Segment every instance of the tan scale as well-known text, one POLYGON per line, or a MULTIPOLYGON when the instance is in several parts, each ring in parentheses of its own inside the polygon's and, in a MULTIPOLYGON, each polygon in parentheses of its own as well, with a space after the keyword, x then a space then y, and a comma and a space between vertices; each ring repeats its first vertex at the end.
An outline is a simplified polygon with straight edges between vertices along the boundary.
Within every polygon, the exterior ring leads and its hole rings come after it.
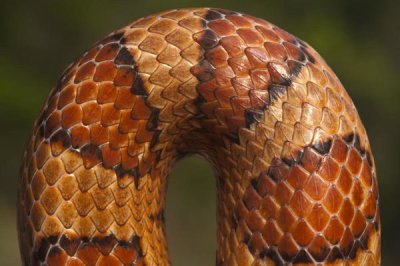
POLYGON ((199 153, 215 167, 217 175, 218 204, 217 265, 380 265, 380 227, 377 184, 375 167, 364 127, 350 98, 336 76, 316 52, 304 42, 266 21, 236 12, 218 9, 199 8, 167 11, 140 19, 113 33, 93 46, 65 71, 58 85, 50 94, 35 125, 24 156, 19 189, 18 218, 19 239, 23 263, 27 265, 169 265, 164 216, 167 178, 175 161, 188 153, 199 153))

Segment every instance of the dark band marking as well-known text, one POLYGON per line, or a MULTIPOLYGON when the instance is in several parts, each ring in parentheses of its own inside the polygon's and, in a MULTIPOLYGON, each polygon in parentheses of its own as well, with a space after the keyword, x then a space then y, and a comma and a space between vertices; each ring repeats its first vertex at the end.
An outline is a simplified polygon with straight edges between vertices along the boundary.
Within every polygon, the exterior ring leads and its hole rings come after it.
POLYGON ((70 147, 71 147, 71 139, 68 132, 64 129, 61 129, 58 131, 51 137, 50 142, 53 155, 57 156, 70 147))
MULTIPOLYGON (((333 144, 335 139, 340 139, 348 148, 347 154, 351 153, 351 149, 356 150, 358 154, 361 158, 369 163, 368 156, 369 152, 365 152, 365 148, 360 145, 360 135, 352 133, 342 137, 335 136, 320 142, 305 147, 292 157, 284 158, 275 158, 271 163, 269 169, 251 182, 243 197, 243 203, 249 211, 258 210, 264 197, 269 194, 273 186, 280 184, 283 181, 292 182, 288 175, 292 167, 300 167, 308 171, 308 176, 315 172, 320 171, 320 167, 324 157, 333 157, 336 152, 333 144)), ((242 232, 244 236, 243 242, 248 246, 250 251, 254 256, 262 258, 267 257, 278 265, 282 265, 288 262, 297 263, 333 262, 339 260, 351 260, 355 259, 359 250, 369 250, 368 243, 373 233, 377 231, 379 227, 379 218, 374 214, 362 213, 366 225, 358 232, 354 232, 340 245, 343 245, 340 249, 328 242, 322 241, 319 244, 309 245, 305 248, 301 248, 294 253, 289 253, 279 249, 279 251, 272 246, 265 247, 258 245, 254 238, 258 231, 248 231, 242 232)), ((232 217, 232 226, 237 231, 240 221, 235 217, 240 217, 240 214, 234 213, 232 217)), ((298 174, 296 182, 302 182, 304 187, 306 180, 302 181, 302 177, 298 174)), ((362 172, 359 177, 362 178, 362 172)), ((346 230, 347 226, 343 225, 346 230)), ((372 177, 374 173, 370 173, 372 177)))
POLYGON ((34 256, 40 261, 45 261, 45 260, 47 256, 48 251, 51 245, 49 242, 49 240, 45 238, 42 238, 39 245, 34 253, 34 256))
POLYGON ((60 246, 66 251, 69 256, 73 256, 76 252, 81 242, 81 239, 79 238, 69 238, 68 236, 64 235, 62 235, 60 239, 60 246))
MULTIPOLYGON (((141 168, 147 171, 139 173, 139 165, 133 169, 127 169, 123 167, 122 162, 115 164, 118 159, 113 150, 102 151, 98 143, 95 144, 91 143, 89 135, 76 134, 72 134, 70 130, 61 128, 61 116, 59 112, 51 114, 43 112, 40 118, 40 134, 47 138, 51 136, 50 142, 52 153, 56 156, 67 150, 74 151, 80 153, 85 167, 89 169, 97 165, 100 165, 105 168, 113 168, 119 180, 119 184, 122 186, 129 184, 133 178, 136 187, 138 187, 140 177, 150 172, 152 168, 147 166, 148 162, 138 162, 147 165, 141 168), (110 157, 107 164, 102 162, 107 156, 110 157)), ((115 55, 114 62, 117 67, 122 66, 129 66, 133 68, 133 78, 130 92, 134 95, 142 99, 145 105, 131 111, 139 116, 131 118, 141 120, 147 119, 146 127, 139 130, 143 131, 136 134, 143 136, 141 141, 151 141, 151 148, 157 143, 160 132, 158 128, 158 119, 160 110, 149 106, 147 102, 148 93, 144 87, 144 82, 138 73, 137 66, 132 54, 125 46, 120 47, 123 42, 123 33, 118 33, 110 36, 96 44, 95 47, 111 43, 112 45, 107 46, 108 52, 115 55), (143 108, 148 108, 150 115, 148 120, 143 112, 143 108)), ((107 129, 104 130, 98 133, 102 135, 107 135, 107 129)), ((115 107, 113 112, 119 112, 115 107)), ((60 87, 56 89, 58 91, 63 88, 60 87)), ((110 140, 106 137, 105 142, 110 140)))
MULTIPOLYGON (((298 57, 286 61, 288 74, 280 73, 281 69, 270 62, 267 66, 271 76, 267 89, 269 93, 269 98, 264 105, 258 106, 252 106, 244 107, 244 113, 239 116, 243 116, 243 120, 235 120, 224 114, 220 115, 220 119, 225 119, 227 124, 227 132, 223 132, 229 139, 235 143, 239 142, 238 132, 240 127, 245 127, 249 128, 252 124, 260 121, 265 109, 267 109, 270 105, 287 92, 287 87, 291 85, 292 80, 296 78, 301 71, 306 56, 298 47, 298 51, 293 54, 298 57)), ((209 110, 210 107, 206 105, 209 100, 208 94, 214 93, 214 97, 216 92, 210 92, 211 84, 215 78, 215 68, 206 57, 202 57, 196 66, 191 68, 192 74, 197 78, 200 83, 197 88, 199 96, 195 99, 195 103, 203 114, 205 118, 210 118, 215 119, 216 113, 221 110, 209 110)), ((204 25, 205 30, 194 36, 194 40, 201 46, 206 54, 219 43, 220 37, 215 33, 204 25)), ((238 13, 212 9, 206 12, 203 17, 207 22, 223 18, 220 14, 237 15, 238 13)), ((230 97, 229 93, 226 95, 220 95, 217 97, 230 97)), ((293 50, 294 44, 287 43, 293 50)), ((295 37, 287 42, 296 41, 295 37)), ((251 91, 249 90, 249 98, 251 91)), ((217 88, 213 88, 215 91, 217 88)))
POLYGON ((246 125, 247 128, 251 128, 250 127, 253 123, 258 122, 260 121, 263 115, 263 112, 260 110, 249 108, 244 110, 244 114, 246 125))
POLYGON ((118 241, 114 235, 112 234, 106 236, 90 238, 79 237, 70 238, 64 234, 59 237, 51 236, 42 238, 36 250, 33 255, 40 261, 44 262, 47 258, 54 257, 55 260, 57 256, 61 254, 61 250, 63 250, 71 257, 77 256, 77 251, 89 248, 95 248, 104 256, 110 255, 117 247, 121 248, 128 249, 130 253, 135 255, 130 262, 130 265, 135 265, 134 263, 144 257, 142 248, 140 242, 140 238, 137 236, 133 236, 130 241, 118 241))
POLYGON ((99 146, 97 145, 92 144, 88 144, 81 149, 81 153, 80 151, 83 160, 84 166, 88 169, 89 169, 102 162, 102 153, 99 146))
POLYGON ((132 95, 133 94, 139 96, 148 96, 146 89, 145 91, 143 80, 139 77, 137 77, 131 88, 132 95))
POLYGON ((291 86, 292 82, 299 74, 304 64, 300 62, 305 54, 300 53, 298 61, 288 60, 287 63, 289 70, 289 76, 285 76, 278 72, 276 70, 271 64, 268 65, 269 71, 271 75, 271 83, 267 89, 269 93, 268 100, 264 105, 257 107, 252 107, 245 110, 245 115, 247 110, 252 110, 245 116, 246 122, 246 127, 249 128, 254 123, 259 121, 261 117, 260 118, 259 113, 263 115, 264 111, 268 109, 274 102, 287 93, 287 87, 291 86), (253 111, 257 108, 257 112, 253 111))
POLYGON ((133 57, 126 47, 122 47, 119 52, 114 61, 117 65, 127 65, 134 66, 135 64, 134 58, 133 57))
POLYGON ((124 32, 118 32, 113 34, 112 34, 109 36, 105 38, 101 41, 99 42, 103 43, 116 42, 120 41, 121 42, 123 38, 124 34, 124 32))
POLYGON ((322 155, 328 154, 330 151, 332 144, 332 139, 327 139, 329 140, 321 141, 312 145, 312 148, 322 155))
POLYGON ((100 237, 94 237, 92 241, 100 252, 105 256, 109 255, 112 250, 114 247, 118 242, 114 235, 111 234, 106 236, 100 237))
POLYGON ((205 16, 204 17, 205 20, 210 21, 215 20, 223 18, 222 17, 221 13, 216 12, 212 10, 208 10, 205 16))

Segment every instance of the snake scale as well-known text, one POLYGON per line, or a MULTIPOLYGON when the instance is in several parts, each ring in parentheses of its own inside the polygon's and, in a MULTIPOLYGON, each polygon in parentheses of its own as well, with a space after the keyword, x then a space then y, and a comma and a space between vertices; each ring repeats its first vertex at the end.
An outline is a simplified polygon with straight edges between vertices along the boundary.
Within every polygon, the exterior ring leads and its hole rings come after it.
POLYGON ((92 47, 68 67, 48 97, 35 124, 24 155, 18 195, 18 225, 20 250, 24 265, 169 265, 164 218, 167 178, 174 163, 187 154, 199 154, 212 164, 216 172, 217 194, 217 265, 380 265, 380 225, 376 171, 365 129, 349 96, 338 79, 322 58, 308 44, 270 23, 258 18, 232 11, 209 8, 171 10, 142 18, 112 33, 92 47))

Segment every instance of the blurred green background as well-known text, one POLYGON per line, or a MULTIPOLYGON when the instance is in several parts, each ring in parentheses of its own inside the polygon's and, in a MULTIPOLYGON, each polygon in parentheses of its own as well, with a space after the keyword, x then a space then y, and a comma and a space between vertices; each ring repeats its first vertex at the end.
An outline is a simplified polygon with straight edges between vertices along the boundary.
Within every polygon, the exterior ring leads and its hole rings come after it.
MULTIPOLYGON (((327 61, 337 74, 351 95, 366 126, 377 164, 380 190, 383 237, 382 249, 383 265, 398 265, 400 242, 400 118, 399 88, 400 80, 400 21, 399 17, 400 1, 360 1, 290 1, 251 0, 247 1, 211 1, 157 0, 137 1, 119 0, 21 1, 2 0, 0 7, 0 160, 2 164, 0 168, 1 185, 0 192, 0 265, 20 265, 16 238, 15 203, 19 166, 24 144, 34 119, 48 91, 56 82, 64 68, 94 42, 115 29, 137 18, 165 9, 195 6, 210 6, 232 9, 264 18, 276 24, 311 44, 327 61)), ((211 265, 215 264, 215 189, 212 170, 208 164, 195 156, 178 163, 172 177, 168 194, 167 220, 169 242, 174 265, 211 265)))

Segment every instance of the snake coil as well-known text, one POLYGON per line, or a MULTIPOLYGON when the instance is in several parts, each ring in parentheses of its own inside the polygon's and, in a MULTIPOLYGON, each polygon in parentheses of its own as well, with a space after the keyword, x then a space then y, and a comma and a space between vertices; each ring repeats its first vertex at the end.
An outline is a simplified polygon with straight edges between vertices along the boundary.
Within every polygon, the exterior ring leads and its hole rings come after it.
POLYGON ((380 265, 380 225, 376 171, 367 136, 353 103, 338 79, 324 61, 309 45, 279 28, 261 19, 227 10, 203 8, 167 11, 140 19, 114 32, 93 46, 66 69, 56 87, 51 92, 35 124, 24 155, 18 197, 18 226, 21 255, 25 265, 170 265, 165 235, 164 215, 167 178, 175 160, 189 153, 199 153, 215 167, 217 175, 217 265, 380 265))

